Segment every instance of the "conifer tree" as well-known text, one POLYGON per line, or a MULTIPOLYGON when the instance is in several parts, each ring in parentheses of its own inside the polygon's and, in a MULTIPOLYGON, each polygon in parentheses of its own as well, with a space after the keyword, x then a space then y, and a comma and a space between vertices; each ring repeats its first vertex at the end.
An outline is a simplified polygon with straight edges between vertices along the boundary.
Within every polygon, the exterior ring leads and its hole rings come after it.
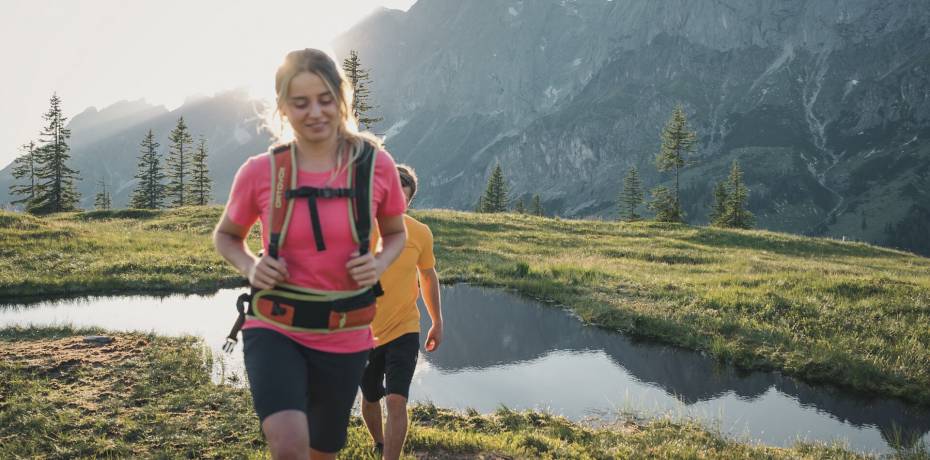
POLYGON ((202 206, 207 205, 210 201, 212 189, 212 182, 209 177, 209 173, 206 161, 208 153, 205 139, 201 137, 192 158, 192 178, 190 192, 191 204, 202 206))
POLYGON ((714 203, 709 218, 711 225, 721 227, 726 227, 727 207, 729 201, 727 181, 721 181, 716 184, 714 191, 714 203))
POLYGON ((486 190, 481 200, 482 206, 482 212, 495 213, 502 212, 506 212, 508 207, 507 187, 500 164, 498 162, 488 180, 486 190))
POLYGON ((889 221, 884 227, 884 244, 898 248, 906 249, 919 254, 930 255, 930 241, 927 237, 930 232, 930 210, 920 204, 912 204, 905 215, 903 219, 893 224, 889 221))
POLYGON ((696 140, 696 132, 689 130, 687 119, 682 105, 678 104, 675 108, 671 117, 664 128, 661 135, 661 147, 656 159, 658 170, 662 172, 674 170, 675 174, 675 181, 673 203, 676 209, 670 216, 676 216, 683 221, 683 213, 681 209, 679 180, 680 170, 687 165, 685 155, 693 151, 696 140))
POLYGON ((743 184, 742 172, 737 161, 735 159, 732 164, 727 186, 727 193, 728 197, 727 202, 725 224, 727 227, 747 229, 752 228, 754 224, 754 217, 751 212, 747 209, 749 189, 743 184))
POLYGON ((642 218, 636 212, 637 207, 642 204, 644 198, 640 180, 636 168, 632 166, 624 180, 623 185, 623 189, 619 197, 619 206, 621 210, 620 217, 623 219, 633 221, 642 218))
POLYGON ((29 203, 27 210, 37 214, 71 211, 76 209, 80 196, 73 183, 79 179, 77 170, 72 169, 66 164, 70 158, 68 141, 70 137, 70 130, 65 128, 67 119, 63 116, 60 98, 54 93, 50 100, 50 107, 43 117, 47 124, 40 134, 42 144, 37 151, 36 172, 37 183, 35 199, 29 203))
POLYGON ((342 67, 347 79, 353 90, 353 99, 352 110, 359 124, 359 130, 363 129, 370 130, 374 124, 383 120, 383 117, 378 117, 370 116, 369 112, 375 108, 368 100, 371 96, 369 87, 371 83, 370 74, 368 70, 362 67, 358 54, 356 50, 350 50, 348 57, 344 59, 342 67))
POLYGON ((159 143, 155 141, 154 135, 151 128, 141 142, 141 148, 138 165, 138 171, 134 177, 139 179, 138 185, 133 192, 130 203, 130 207, 136 208, 153 209, 162 208, 165 196, 165 187, 162 182, 166 176, 162 170, 157 153, 159 143))
POLYGON ((179 207, 190 203, 190 197, 186 193, 188 188, 191 174, 190 167, 191 160, 190 155, 193 139, 182 117, 180 117, 176 126, 171 132, 169 136, 170 143, 169 148, 169 155, 167 159, 167 177, 169 181, 166 188, 166 192, 171 201, 172 206, 179 207))
POLYGON ((12 178, 19 180, 24 180, 25 184, 14 184, 10 186, 10 194, 14 196, 21 196, 22 198, 10 202, 15 205, 22 204, 27 208, 35 201, 37 194, 37 164, 38 156, 37 147, 35 141, 30 141, 19 148, 25 153, 14 160, 12 172, 12 178))
POLYGON ((531 205, 530 212, 533 215, 539 216, 543 216, 544 212, 541 203, 539 194, 534 194, 531 205))
POLYGON ((98 191, 95 197, 95 209, 100 210, 110 210, 112 203, 110 193, 107 189, 106 183, 102 178, 98 182, 98 191))
POLYGON ((651 193, 654 199, 649 203, 649 207, 656 213, 655 220, 661 222, 682 222, 680 210, 674 197, 667 187, 660 186, 652 189, 651 193))
POLYGON ((514 212, 521 214, 525 214, 526 210, 523 198, 522 197, 517 200, 517 201, 514 208, 514 212))

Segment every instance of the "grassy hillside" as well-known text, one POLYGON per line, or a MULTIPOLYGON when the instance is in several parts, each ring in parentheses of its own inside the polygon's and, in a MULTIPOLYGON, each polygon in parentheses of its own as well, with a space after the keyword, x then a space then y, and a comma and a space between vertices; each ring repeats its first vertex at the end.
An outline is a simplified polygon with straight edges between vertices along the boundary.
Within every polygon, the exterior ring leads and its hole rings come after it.
POLYGON ((0 291, 4 299, 17 297, 78 295, 96 293, 169 291, 204 292, 241 284, 242 280, 214 250, 210 241, 210 234, 222 210, 218 208, 183 208, 169 212, 137 210, 59 214, 51 217, 41 218, 16 213, 0 212, 0 291))
MULTIPOLYGON (((80 335, 98 331, 62 329, 0 329, 0 441, 0 458, 268 458, 247 389, 211 384, 209 358, 192 339, 136 334, 114 334, 115 341, 107 345, 85 345, 80 335)), ((411 427, 404 459, 521 458, 594 459, 632 458, 793 459, 861 458, 838 447, 803 444, 787 449, 758 446, 727 439, 692 422, 675 422, 665 419, 648 422, 630 420, 617 425, 595 428, 574 424, 562 418, 534 412, 517 413, 503 408, 489 415, 455 413, 427 405, 411 408, 411 427)), ((360 419, 352 418, 348 444, 339 458, 369 459, 371 442, 360 419)))
MULTIPOLYGON (((743 367, 779 369, 812 381, 826 381, 869 392, 900 397, 930 405, 930 259, 867 245, 757 231, 723 230, 679 225, 560 220, 521 215, 484 215, 447 211, 424 211, 415 214, 434 230, 440 275, 444 282, 462 281, 516 289, 521 293, 574 309, 584 320, 628 333, 699 350, 743 367)), ((242 283, 240 278, 213 252, 208 235, 220 212, 219 208, 188 208, 172 211, 65 214, 43 219, 0 212, 0 291, 5 299, 23 295, 65 295, 163 290, 178 291, 205 290, 242 283)))

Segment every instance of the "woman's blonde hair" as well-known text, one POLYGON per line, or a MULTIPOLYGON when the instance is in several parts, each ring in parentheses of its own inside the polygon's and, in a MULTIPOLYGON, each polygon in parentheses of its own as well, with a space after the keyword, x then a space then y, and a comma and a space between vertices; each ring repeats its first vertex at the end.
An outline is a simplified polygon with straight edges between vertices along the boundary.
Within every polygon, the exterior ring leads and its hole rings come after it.
POLYGON ((366 141, 374 145, 376 150, 382 147, 381 140, 369 132, 359 132, 356 117, 353 110, 353 89, 343 74, 341 70, 327 54, 319 50, 309 48, 301 50, 296 50, 287 54, 284 61, 277 70, 275 78, 275 86, 277 110, 279 115, 284 118, 282 107, 287 101, 290 82, 294 77, 303 72, 309 72, 320 77, 335 99, 338 107, 341 122, 337 127, 337 134, 340 140, 344 140, 350 148, 345 150, 340 144, 339 153, 348 151, 348 157, 341 154, 337 155, 337 163, 336 174, 355 161, 363 146, 366 141))

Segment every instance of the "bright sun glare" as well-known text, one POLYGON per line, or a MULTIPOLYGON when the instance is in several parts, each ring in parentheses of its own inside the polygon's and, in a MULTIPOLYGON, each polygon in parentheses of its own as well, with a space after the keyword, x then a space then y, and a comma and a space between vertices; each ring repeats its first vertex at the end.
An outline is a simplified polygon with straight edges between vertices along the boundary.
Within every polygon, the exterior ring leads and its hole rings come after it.
POLYGON ((274 72, 288 51, 309 47, 319 48, 333 55, 332 40, 378 7, 408 9, 416 0, 267 1, 260 3, 224 0, 165 0, 158 2, 126 2, 119 0, 97 0, 91 3, 38 0, 4 4, 0 18, 0 51, 11 69, 27 69, 23 72, 4 72, 0 77, 0 95, 6 106, 0 117, 0 168, 13 160, 19 145, 35 138, 42 125, 41 116, 53 91, 60 95, 67 116, 72 117, 91 105, 99 109, 121 100, 144 100, 174 110, 191 96, 210 96, 230 89, 245 89, 252 96, 271 104, 274 99, 274 72))

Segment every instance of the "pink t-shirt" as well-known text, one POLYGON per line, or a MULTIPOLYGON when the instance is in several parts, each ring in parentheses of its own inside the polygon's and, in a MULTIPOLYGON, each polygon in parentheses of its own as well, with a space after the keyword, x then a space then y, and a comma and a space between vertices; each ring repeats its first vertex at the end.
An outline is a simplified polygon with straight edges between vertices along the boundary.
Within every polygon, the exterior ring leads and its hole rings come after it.
MULTIPOLYGON (((317 252, 306 198, 299 198, 295 203, 283 246, 279 249, 279 258, 285 261, 290 276, 287 283, 321 290, 356 290, 360 288, 350 277, 345 267, 352 253, 359 248, 353 239, 346 198, 318 199, 317 203, 326 250, 317 252)), ((235 177, 226 208, 226 214, 231 221, 244 227, 250 227, 261 218, 263 246, 267 254, 270 233, 269 212, 271 166, 269 153, 250 157, 239 169, 235 177)), ((306 347, 331 353, 352 353, 371 348, 374 344, 370 329, 329 333, 291 332, 265 321, 249 318, 242 329, 265 328, 277 331, 306 347)), ((375 160, 375 174, 372 199, 372 214, 377 217, 399 216, 405 212, 406 204, 394 161, 388 152, 380 149, 375 160)), ((346 188, 348 175, 345 171, 328 184, 333 171, 309 172, 299 170, 298 175, 298 186, 346 188)))

